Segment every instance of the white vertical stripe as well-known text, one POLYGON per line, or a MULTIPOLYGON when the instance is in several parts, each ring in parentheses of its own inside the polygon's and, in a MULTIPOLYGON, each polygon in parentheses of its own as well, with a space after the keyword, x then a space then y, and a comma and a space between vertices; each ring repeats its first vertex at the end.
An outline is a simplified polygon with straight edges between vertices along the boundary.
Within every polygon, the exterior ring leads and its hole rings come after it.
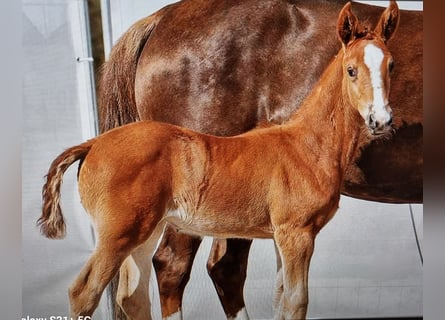
POLYGON ((368 68, 370 73, 371 81, 373 89, 373 110, 371 111, 374 115, 375 119, 380 122, 384 122, 388 121, 390 116, 385 107, 386 103, 384 98, 384 94, 382 86, 383 79, 381 73, 381 66, 383 61, 384 55, 381 49, 373 44, 367 44, 364 49, 364 61, 368 68))

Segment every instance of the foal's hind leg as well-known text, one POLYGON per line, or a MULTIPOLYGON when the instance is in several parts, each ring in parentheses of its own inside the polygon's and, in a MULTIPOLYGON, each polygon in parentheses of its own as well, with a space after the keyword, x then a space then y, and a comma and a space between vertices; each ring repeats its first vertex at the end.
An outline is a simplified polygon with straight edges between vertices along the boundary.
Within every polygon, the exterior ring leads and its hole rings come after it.
POLYGON ((98 228, 98 232, 99 238, 97 247, 88 261, 72 285, 69 290, 71 313, 73 319, 79 316, 91 316, 98 304, 104 289, 116 273, 124 260, 135 248, 149 238, 158 223, 159 219, 155 220, 142 222, 139 224, 133 223, 129 220, 121 221, 108 225, 102 223, 102 228, 98 228), (141 230, 140 225, 144 223, 144 231, 141 230), (136 226, 130 229, 129 226, 136 226))
POLYGON ((124 261, 120 269, 119 283, 116 300, 128 318, 132 320, 151 320, 151 306, 149 292, 149 285, 152 265, 151 261, 152 253, 155 249, 159 238, 162 233, 162 225, 159 225, 147 241, 135 249, 124 261))
POLYGON ((151 307, 150 298, 148 292, 149 282, 151 270, 151 262, 143 262, 148 255, 149 257, 148 250, 142 253, 137 251, 143 251, 144 247, 143 245, 137 248, 134 252, 125 259, 119 271, 119 281, 116 299, 117 303, 125 314, 127 318, 132 320, 137 319, 142 319, 151 320, 151 307))
POLYGON ((274 240, 274 247, 276 256, 277 270, 275 286, 275 295, 273 303, 273 308, 274 310, 278 310, 280 305, 282 304, 283 290, 283 274, 282 263, 280 253, 274 240))
POLYGON ((235 319, 240 320, 249 318, 245 306, 243 291, 246 278, 248 257, 250 248, 253 240, 237 239, 214 239, 207 265, 208 272, 214 284, 226 315, 228 319, 235 319))
POLYGON ((76 320, 78 316, 91 316, 98 304, 101 296, 105 287, 112 278, 129 252, 129 247, 125 248, 117 243, 106 243, 98 245, 94 252, 78 276, 69 289, 69 293, 71 313, 71 317, 76 320))

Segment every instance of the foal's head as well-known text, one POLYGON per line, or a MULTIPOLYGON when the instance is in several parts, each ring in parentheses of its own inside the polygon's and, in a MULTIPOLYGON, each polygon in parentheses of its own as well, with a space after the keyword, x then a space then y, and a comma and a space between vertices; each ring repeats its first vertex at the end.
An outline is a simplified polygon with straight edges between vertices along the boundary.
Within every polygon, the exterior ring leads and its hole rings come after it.
POLYGON ((390 82, 389 76, 393 66, 393 59, 386 46, 387 41, 391 38, 398 24, 399 18, 398 5, 392 0, 390 5, 383 13, 374 31, 368 31, 360 25, 356 17, 351 11, 351 3, 346 4, 340 13, 337 25, 337 32, 343 48, 344 55, 343 60, 344 82, 348 98, 352 105, 356 107, 370 131, 374 135, 379 135, 391 130, 392 114, 388 101, 390 82))

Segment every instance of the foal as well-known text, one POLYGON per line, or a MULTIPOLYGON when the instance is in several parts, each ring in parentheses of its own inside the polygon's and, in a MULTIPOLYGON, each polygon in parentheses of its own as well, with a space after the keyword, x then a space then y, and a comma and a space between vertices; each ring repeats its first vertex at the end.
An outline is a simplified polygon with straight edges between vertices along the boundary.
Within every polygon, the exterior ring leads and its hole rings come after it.
POLYGON ((282 284, 276 318, 281 319, 305 319, 308 300, 308 271, 316 234, 332 217, 337 210, 344 173, 354 154, 363 120, 371 134, 381 136, 391 132, 391 110, 388 104, 389 84, 389 72, 392 66, 392 57, 385 46, 398 24, 398 8, 394 1, 382 15, 375 31, 363 30, 347 3, 340 13, 336 29, 342 47, 298 112, 285 124, 251 131, 234 137, 219 137, 201 134, 187 129, 159 122, 139 122, 117 128, 62 153, 51 164, 43 190, 43 213, 38 222, 44 235, 50 238, 62 238, 66 231, 60 207, 60 188, 64 171, 75 161, 80 160, 79 179, 79 191, 83 206, 91 216, 98 238, 96 249, 69 290, 72 316, 91 315, 97 306, 102 292, 127 256, 144 242, 156 243, 166 222, 172 223, 178 228, 190 233, 217 237, 260 238, 274 238, 282 261, 282 284))

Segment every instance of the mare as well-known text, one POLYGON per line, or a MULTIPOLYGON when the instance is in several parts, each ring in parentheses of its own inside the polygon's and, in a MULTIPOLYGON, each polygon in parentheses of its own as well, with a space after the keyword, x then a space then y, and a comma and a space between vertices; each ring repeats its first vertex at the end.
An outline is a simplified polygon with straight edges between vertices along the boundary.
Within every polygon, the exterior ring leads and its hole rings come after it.
POLYGON ((84 143, 70 148, 59 155, 50 166, 42 192, 43 200, 42 215, 38 221, 42 234, 50 238, 62 238, 65 234, 65 225, 60 206, 60 189, 64 173, 75 161, 80 161, 78 179, 80 199, 86 211, 90 214, 98 239, 96 248, 69 290, 71 317, 91 316, 98 304, 103 291, 129 255, 141 244, 157 242, 167 221, 186 232, 223 238, 273 238, 281 261, 278 283, 277 319, 305 319, 308 301, 308 272, 316 235, 336 212, 345 175, 358 147, 361 135, 384 137, 392 133, 392 110, 389 104, 390 72, 393 66, 393 59, 386 45, 396 29, 399 21, 398 5, 392 1, 372 31, 362 26, 351 10, 351 3, 346 4, 339 14, 336 29, 341 48, 299 109, 284 123, 254 130, 232 137, 222 137, 204 134, 181 127, 154 121, 141 121, 116 128, 84 143))
MULTIPOLYGON (((137 22, 121 37, 112 50, 101 74, 99 96, 101 132, 135 121, 151 119, 184 126, 201 132, 224 136, 237 135, 264 123, 278 124, 288 119, 300 104, 339 48, 334 29, 338 14, 347 0, 313 0, 309 1, 257 0, 232 1, 224 0, 183 0, 162 9, 156 13, 137 22)), ((396 133, 391 139, 371 141, 363 134, 360 140, 355 161, 348 168, 342 189, 343 194, 361 199, 392 203, 422 203, 423 85, 422 78, 423 48, 422 44, 423 12, 402 10, 399 27, 400 31, 388 45, 397 63, 394 68, 390 100, 394 111, 393 126, 396 133)), ((180 311, 184 289, 188 280, 194 257, 201 241, 199 237, 178 233, 175 228, 167 227, 153 261, 158 280, 163 318, 180 311)), ((228 319, 245 312, 243 294, 250 240, 234 239, 214 239, 207 267, 228 319)), ((117 302, 131 319, 150 319, 148 288, 151 259, 142 246, 123 264, 117 295, 117 302)), ((383 8, 360 3, 354 3, 354 13, 370 25, 375 25, 383 8)), ((110 291, 116 294, 117 283, 110 291)))

